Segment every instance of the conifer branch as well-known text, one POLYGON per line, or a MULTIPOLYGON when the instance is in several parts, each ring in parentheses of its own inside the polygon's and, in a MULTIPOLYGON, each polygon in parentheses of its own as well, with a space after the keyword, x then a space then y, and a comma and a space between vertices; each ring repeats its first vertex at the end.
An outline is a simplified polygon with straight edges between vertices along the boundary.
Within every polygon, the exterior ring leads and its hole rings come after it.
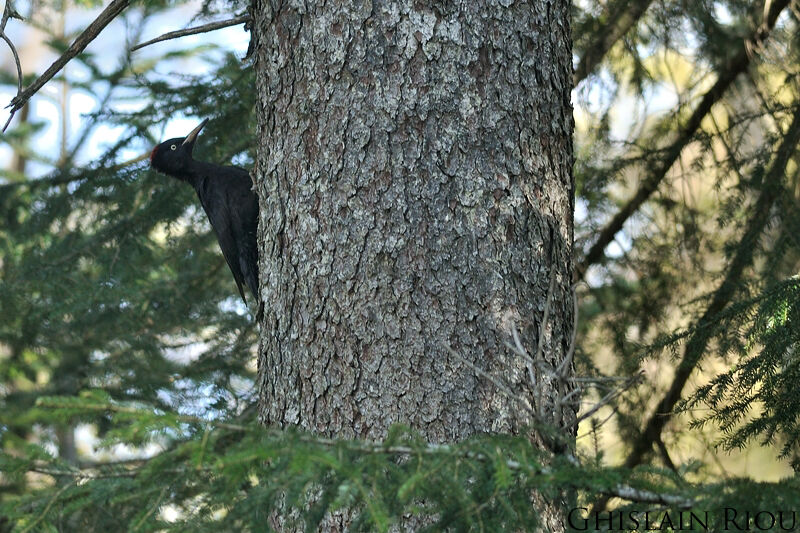
POLYGON ((24 106, 26 102, 64 67, 68 62, 79 54, 97 37, 99 33, 129 5, 130 0, 113 0, 88 27, 82 32, 62 55, 40 76, 29 86, 15 96, 7 107, 11 109, 9 118, 2 131, 7 128, 15 113, 24 106))
POLYGON ((445 349, 452 355, 468 366, 479 375, 491 382, 497 389, 500 392, 510 400, 521 407, 530 414, 534 415, 537 420, 540 420, 534 408, 530 404, 526 398, 514 394, 506 384, 499 380, 459 354, 449 346, 445 345, 445 349))
POLYGON ((611 489, 603 491, 607 496, 620 498, 631 502, 642 503, 657 504, 686 509, 693 508, 696 504, 692 499, 683 496, 664 493, 660 493, 644 490, 634 488, 627 485, 618 485, 611 489))
MULTIPOLYGON (((357 453, 408 456, 422 455, 427 456, 449 455, 460 460, 470 460, 485 463, 495 463, 497 458, 456 445, 448 444, 425 443, 420 446, 400 445, 386 445, 364 441, 340 440, 308 434, 287 435, 286 431, 258 426, 246 426, 205 419, 190 415, 170 416, 173 421, 203 425, 207 428, 216 428, 239 432, 248 432, 273 438, 294 438, 303 443, 328 448, 338 448, 357 453)), ((149 459, 132 460, 90 465, 79 468, 55 465, 42 461, 34 461, 26 471, 71 479, 72 483, 91 480, 121 478, 136 478, 147 471, 149 459)), ((603 494, 639 503, 653 503, 687 508, 693 505, 693 500, 680 495, 638 489, 625 483, 599 490, 603 494)), ((36 404, 41 407, 74 409, 149 416, 154 413, 144 409, 105 402, 83 402, 61 401, 57 398, 43 398, 36 404)), ((523 462, 507 458, 504 463, 509 470, 526 472, 530 475, 552 476, 556 474, 556 470, 537 461, 523 462)), ((211 463, 207 466, 198 464, 157 469, 159 475, 169 474, 182 475, 202 473, 209 474, 217 473, 222 463, 211 463)), ((581 468, 580 462, 572 455, 565 455, 565 459, 574 467, 581 468)), ((570 482, 571 488, 592 490, 589 484, 570 482)), ((67 489, 63 488, 53 498, 53 502, 67 489)))
MULTIPOLYGON (((19 96, 22 91, 22 72, 21 65, 18 53, 12 41, 7 35, 5 31, 9 18, 24 19, 15 11, 12 0, 7 0, 0 23, 0 36, 8 45, 12 53, 16 68, 17 74, 17 96, 19 96)), ((13 117, 14 113, 12 111, 2 131, 5 131, 13 117)))
POLYGON ((64 484, 53 496, 40 514, 32 523, 22 530, 22 533, 26 533, 34 530, 37 525, 42 521, 49 511, 52 506, 56 503, 58 499, 65 491, 71 487, 74 481, 69 483, 64 484))
POLYGON ((586 48, 584 53, 579 62, 574 75, 574 86, 576 86, 592 72, 602 60, 605 55, 617 41, 623 37, 640 19, 649 7, 653 0, 639 0, 635 2, 622 1, 617 2, 613 9, 615 10, 613 17, 604 28, 586 48))
POLYGON ((240 24, 249 22, 251 18, 249 14, 245 14, 230 19, 206 24, 186 29, 169 32, 151 40, 146 41, 131 48, 131 51, 135 51, 150 45, 168 40, 176 39, 186 36, 209 32, 240 24))
POLYGON ((576 426, 584 420, 589 418, 604 406, 609 404, 624 392, 641 381, 644 375, 643 371, 641 371, 630 377, 619 387, 612 390, 597 402, 585 413, 580 416, 576 421, 576 426))
MULTIPOLYGON (((643 431, 633 445, 632 449, 624 463, 625 468, 631 468, 639 464, 660 437, 665 426, 671 420, 674 409, 680 399, 683 388, 702 357, 713 334, 713 328, 704 327, 712 322, 732 300, 740 283, 743 272, 752 264, 754 252, 759 238, 769 222, 771 209, 783 189, 783 180, 786 168, 800 140, 800 106, 795 111, 792 122, 779 147, 771 167, 762 181, 762 189, 753 208, 753 212, 721 284, 714 294, 706 310, 697 322, 697 327, 690 336, 670 387, 648 420, 643 431)), ((602 501, 597 504, 598 508, 604 508, 606 502, 602 501)))
POLYGON ((736 55, 729 61, 713 86, 705 94, 687 121, 679 127, 677 137, 666 150, 654 169, 640 184, 635 194, 600 231, 594 243, 576 267, 575 272, 576 279, 582 279, 589 267, 602 260, 606 248, 614 239, 625 223, 657 189, 686 146, 690 143, 705 117, 726 92, 738 75, 745 71, 754 57, 753 51, 758 48, 774 27, 778 17, 791 0, 776 0, 770 6, 769 12, 763 23, 753 31, 749 39, 743 41, 736 55))
POLYGON ((577 336, 579 321, 579 307, 577 293, 575 284, 572 285, 571 290, 573 301, 573 325, 568 352, 556 370, 557 374, 573 382, 573 377, 566 378, 573 360, 577 342, 577 336))

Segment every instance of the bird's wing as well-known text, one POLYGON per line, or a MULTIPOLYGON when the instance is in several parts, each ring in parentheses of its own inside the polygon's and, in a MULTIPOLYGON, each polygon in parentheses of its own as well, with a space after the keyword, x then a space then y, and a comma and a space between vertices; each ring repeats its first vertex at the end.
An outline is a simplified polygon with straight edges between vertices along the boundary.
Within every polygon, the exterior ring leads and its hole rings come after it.
POLYGON ((257 241, 258 207, 257 198, 250 188, 250 180, 248 175, 247 183, 234 192, 231 199, 232 229, 239 247, 238 259, 243 278, 255 299, 258 300, 258 258, 257 241))
POLYGON ((234 215, 229 204, 228 195, 224 187, 214 187, 214 183, 209 183, 201 197, 201 202, 212 226, 217 236, 218 242, 224 257, 234 277, 240 295, 245 303, 247 303, 243 288, 244 278, 239 259, 240 252, 233 226, 234 215))
POLYGON ((244 281, 257 301, 258 298, 258 264, 256 237, 255 231, 246 234, 239 252, 239 262, 244 281))

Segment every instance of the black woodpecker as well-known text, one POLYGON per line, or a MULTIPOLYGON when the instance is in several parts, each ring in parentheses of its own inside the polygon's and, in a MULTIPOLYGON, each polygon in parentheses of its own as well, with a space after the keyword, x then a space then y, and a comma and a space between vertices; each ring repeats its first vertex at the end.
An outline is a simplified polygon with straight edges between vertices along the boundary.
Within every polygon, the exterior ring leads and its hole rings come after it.
MULTIPOLYGON (((193 147, 199 133, 209 120, 205 119, 184 138, 170 139, 154 147, 150 155, 151 167, 157 171, 188 183, 194 188, 215 232, 224 257, 234 277, 240 294, 246 305, 243 283, 247 286, 258 303, 257 227, 258 221, 258 204, 249 173, 242 168, 218 165, 194 160, 192 156, 193 147)), ((258 314, 259 318, 263 309, 259 308, 258 314)))

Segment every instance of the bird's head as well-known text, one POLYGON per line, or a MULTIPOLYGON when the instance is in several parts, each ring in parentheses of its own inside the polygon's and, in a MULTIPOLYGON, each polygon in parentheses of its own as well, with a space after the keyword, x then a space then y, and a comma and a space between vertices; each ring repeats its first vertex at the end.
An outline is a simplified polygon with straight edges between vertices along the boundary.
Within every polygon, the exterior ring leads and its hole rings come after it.
POLYGON ((154 147, 150 155, 151 167, 160 172, 176 177, 184 177, 189 170, 192 160, 192 151, 197 137, 199 133, 209 120, 205 119, 184 138, 176 138, 170 139, 154 147))

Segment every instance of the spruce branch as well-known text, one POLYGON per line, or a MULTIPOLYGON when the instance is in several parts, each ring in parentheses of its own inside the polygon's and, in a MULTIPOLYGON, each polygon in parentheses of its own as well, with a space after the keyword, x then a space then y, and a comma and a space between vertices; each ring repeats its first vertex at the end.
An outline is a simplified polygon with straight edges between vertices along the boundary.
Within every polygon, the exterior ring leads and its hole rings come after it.
POLYGON ((579 417, 576 422, 576 425, 582 421, 590 417, 604 406, 609 404, 612 402, 623 393, 635 385, 642 381, 645 372, 641 371, 636 374, 626 379, 624 383, 618 387, 613 389, 597 402, 586 412, 579 417))
POLYGON ((32 523, 22 530, 22 533, 27 533, 34 530, 39 523, 43 520, 49 511, 52 506, 56 503, 58 499, 64 492, 71 487, 74 481, 69 483, 64 484, 53 496, 48 503, 44 509, 40 514, 32 523))
MULTIPOLYGON (((248 426, 206 419, 190 415, 169 415, 169 419, 174 422, 189 423, 206 427, 202 440, 206 440, 210 431, 220 429, 236 432, 247 432, 256 436, 284 441, 286 446, 293 448, 291 440, 318 447, 337 449, 362 454, 407 456, 448 457, 457 461, 469 460, 487 464, 496 464, 499 458, 507 469, 530 476, 556 477, 559 468, 530 458, 524 461, 508 458, 504 459, 468 447, 463 444, 442 444, 430 443, 390 445, 357 440, 339 440, 310 434, 290 433, 274 428, 265 428, 259 425, 248 426)), ((80 468, 37 460, 28 465, 24 470, 71 480, 66 486, 87 481, 103 479, 136 478, 152 470, 149 464, 156 457, 90 465, 80 468)), ((600 493, 638 503, 654 503, 684 508, 692 507, 694 503, 692 499, 682 495, 636 488, 630 484, 619 484, 599 489, 600 493)), ((154 413, 147 409, 101 401, 75 401, 71 399, 53 398, 43 398, 36 404, 40 407, 59 409, 97 411, 152 417, 154 413)), ((192 460, 183 465, 157 469, 158 475, 171 474, 180 476, 204 474, 222 474, 225 462, 211 461, 201 465, 192 460)), ((570 487, 582 490, 595 490, 588 478, 582 482, 574 480, 567 482, 570 487)), ((582 468, 580 461, 571 453, 561 456, 573 468, 582 468)), ((346 463, 328 465, 335 470, 346 468, 346 463)), ((62 487, 51 500, 56 500, 66 489, 62 487)))
POLYGON ((632 502, 666 505, 679 508, 688 509, 695 506, 695 502, 691 499, 683 496, 665 493, 661 493, 633 488, 628 485, 618 485, 610 489, 602 491, 609 497, 615 497, 632 502))
POLYGON ((653 0, 638 0, 634 2, 623 0, 618 2, 613 7, 614 12, 612 18, 607 24, 608 30, 597 33, 596 37, 586 48, 580 59, 574 75, 574 85, 576 86, 592 72, 602 60, 605 55, 641 18, 649 7, 653 0))
MULTIPOLYGON (((683 355, 669 389, 658 404, 645 425, 644 429, 634 443, 631 451, 624 463, 625 468, 632 468, 640 463, 660 437, 665 426, 672 418, 675 407, 680 400, 682 391, 692 373, 704 354, 714 330, 705 326, 712 324, 720 313, 724 311, 735 295, 745 269, 752 265, 755 248, 762 232, 768 226, 772 206, 780 196, 787 164, 791 159, 800 140, 800 106, 795 111, 792 122, 779 147, 771 167, 764 178, 761 191, 752 210, 752 214, 723 280, 689 338, 686 344, 683 355)), ((602 500, 595 505, 599 509, 603 509, 608 501, 602 500)))
POLYGON ((597 238, 583 258, 575 268, 575 279, 582 279, 588 268, 602 260, 607 246, 613 241, 628 219, 652 196, 680 156, 684 148, 691 142, 705 117, 726 92, 736 78, 749 67, 754 57, 753 52, 758 49, 774 27, 779 15, 791 0, 776 0, 770 5, 768 14, 763 23, 752 32, 749 38, 744 40, 735 56, 728 62, 720 73, 715 83, 705 94, 687 121, 678 128, 677 138, 664 150, 664 154, 651 173, 645 177, 634 195, 612 218, 599 232, 597 238))
POLYGON ((150 45, 165 41, 192 35, 209 32, 240 24, 249 22, 251 18, 249 14, 245 14, 233 18, 206 24, 186 29, 169 32, 158 37, 139 44, 131 48, 131 51, 135 51, 150 45))
MULTIPOLYGON (((22 93, 22 71, 19 56, 15 46, 5 32, 7 23, 10 18, 23 19, 14 9, 12 0, 7 0, 0 23, 0 36, 8 45, 12 53, 16 68, 17 74, 17 97, 22 93)), ((2 131, 5 131, 13 117, 14 113, 12 112, 2 131)))
POLYGON ((17 94, 6 107, 10 109, 10 116, 2 131, 6 130, 16 112, 24 106, 26 102, 63 68, 68 62, 79 54, 97 37, 99 33, 129 5, 130 0, 113 0, 88 27, 82 32, 62 55, 40 76, 29 86, 17 94))

